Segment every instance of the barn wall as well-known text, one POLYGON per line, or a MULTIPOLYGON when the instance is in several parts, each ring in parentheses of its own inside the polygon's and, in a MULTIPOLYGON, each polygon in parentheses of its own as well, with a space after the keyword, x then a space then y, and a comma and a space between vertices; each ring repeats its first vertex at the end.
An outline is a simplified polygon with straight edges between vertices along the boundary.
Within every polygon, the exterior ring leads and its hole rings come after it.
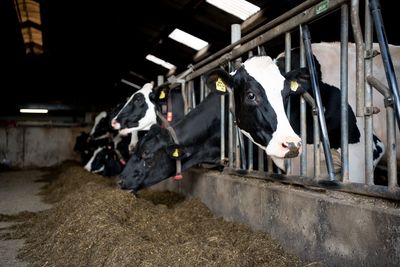
POLYGON ((9 161, 12 167, 46 167, 55 165, 67 160, 79 160, 79 154, 73 151, 73 147, 75 143, 75 139, 80 133, 80 131, 88 131, 88 129, 79 127, 54 127, 19 126, 15 127, 0 128, 0 156, 3 161, 5 157, 9 161))
POLYGON ((317 190, 310 190, 293 186, 259 180, 240 177, 212 171, 192 170, 185 173, 182 181, 178 182, 167 180, 154 186, 155 189, 176 191, 191 197, 198 197, 211 209, 216 216, 220 216, 229 221, 233 221, 247 224, 255 230, 265 231, 281 243, 286 250, 308 261, 321 261, 330 266, 400 266, 400 210, 397 204, 387 202, 383 200, 371 198, 340 192, 317 190))

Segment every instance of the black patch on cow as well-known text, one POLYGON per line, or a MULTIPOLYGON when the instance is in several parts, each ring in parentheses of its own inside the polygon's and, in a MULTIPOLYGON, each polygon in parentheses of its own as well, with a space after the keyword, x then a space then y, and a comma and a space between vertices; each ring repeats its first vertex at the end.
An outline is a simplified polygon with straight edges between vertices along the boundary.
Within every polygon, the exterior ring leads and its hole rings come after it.
POLYGON ((382 155, 383 151, 382 147, 379 146, 378 143, 382 143, 382 141, 375 135, 373 135, 373 141, 374 145, 373 154, 373 160, 376 160, 377 159, 382 155))
MULTIPOLYGON (((320 80, 322 76, 320 64, 314 55, 315 66, 318 78, 322 104, 323 104, 326 124, 331 148, 338 149, 341 145, 341 139, 340 135, 341 131, 341 97, 340 90, 336 87, 327 84, 320 80)), ((294 131, 298 134, 300 134, 300 97, 295 95, 290 95, 290 112, 289 119, 294 131)), ((360 140, 360 132, 357 126, 357 122, 355 114, 350 105, 348 105, 349 144, 358 143, 360 140)), ((313 119, 311 106, 307 104, 306 112, 307 128, 307 144, 313 144, 313 119)), ((300 57, 299 56, 299 48, 293 48, 291 56, 291 65, 292 69, 299 68, 300 57)), ((276 60, 278 66, 283 76, 285 72, 285 58, 283 57, 276 60)), ((314 95, 311 86, 308 91, 313 97, 314 95)), ((322 142, 322 134, 320 134, 321 140, 322 142)))
POLYGON ((235 111, 236 121, 240 129, 252 134, 253 140, 260 145, 267 146, 272 138, 272 134, 277 130, 277 116, 267 97, 264 89, 259 82, 258 82, 251 76, 249 74, 244 67, 240 67, 233 76, 235 101, 235 111))
POLYGON ((129 103, 124 107, 116 118, 116 121, 120 123, 122 129, 125 128, 130 128, 137 127, 139 124, 139 120, 141 120, 145 115, 149 107, 143 94, 143 93, 140 92, 135 94, 129 103))

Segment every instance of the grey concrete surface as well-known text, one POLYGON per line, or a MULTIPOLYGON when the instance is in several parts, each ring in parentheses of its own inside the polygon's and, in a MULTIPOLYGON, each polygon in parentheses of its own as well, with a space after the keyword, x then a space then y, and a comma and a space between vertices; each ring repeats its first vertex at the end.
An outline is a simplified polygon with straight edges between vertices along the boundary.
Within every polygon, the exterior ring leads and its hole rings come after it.
POLYGON ((289 253, 294 254, 307 261, 319 261, 329 266, 348 267, 346 266, 381 267, 400 267, 400 204, 379 199, 341 192, 328 190, 315 190, 289 185, 255 179, 251 179, 214 171, 205 172, 204 170, 194 169, 184 173, 184 179, 178 182, 169 179, 152 187, 158 190, 169 190, 181 193, 189 197, 200 198, 216 216, 220 216, 227 220, 247 224, 255 230, 260 230, 268 233, 282 245, 289 253))
MULTIPOLYGON (((41 201, 41 197, 38 195, 41 187, 46 183, 34 181, 40 179, 45 172, 37 170, 25 170, 21 171, 0 172, 0 214, 5 214, 9 215, 16 214, 23 211, 28 211, 35 212, 49 208, 52 206, 41 201)), ((16 258, 18 251, 24 245, 24 240, 0 240, 0 267, 23 267, 28 266, 26 262, 21 262, 16 258)), ((8 227, 12 226, 13 222, 0 222, 0 234, 9 231, 8 227)))

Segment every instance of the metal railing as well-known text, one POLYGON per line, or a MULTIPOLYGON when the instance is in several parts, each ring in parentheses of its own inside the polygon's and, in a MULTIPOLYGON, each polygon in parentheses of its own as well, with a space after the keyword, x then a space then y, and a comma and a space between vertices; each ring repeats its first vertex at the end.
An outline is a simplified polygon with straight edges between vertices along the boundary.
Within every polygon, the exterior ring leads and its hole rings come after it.
MULTIPOLYGON (((176 82, 180 82, 184 96, 189 109, 194 108, 196 103, 193 80, 200 79, 199 102, 204 99, 208 91, 201 77, 205 73, 213 68, 234 66, 239 57, 250 56, 257 54, 264 54, 263 45, 278 37, 285 36, 286 71, 290 70, 291 32, 299 31, 300 60, 299 65, 306 66, 306 59, 307 51, 311 52, 311 46, 308 42, 309 36, 305 36, 301 28, 310 23, 317 23, 317 19, 337 11, 341 11, 340 26, 340 83, 341 95, 340 102, 341 110, 340 114, 341 122, 341 144, 340 155, 341 167, 340 180, 336 180, 333 174, 329 143, 323 122, 322 106, 317 97, 316 101, 308 95, 303 95, 300 100, 300 135, 305 145, 307 138, 306 131, 308 122, 314 125, 314 143, 313 150, 314 164, 314 177, 307 177, 307 151, 303 151, 300 160, 300 173, 292 173, 290 163, 286 164, 289 171, 286 175, 273 173, 272 161, 265 162, 265 152, 258 148, 258 169, 254 169, 253 145, 247 139, 240 136, 231 118, 225 121, 225 101, 233 101, 232 97, 221 96, 221 161, 228 159, 229 163, 225 171, 239 175, 243 175, 243 169, 247 169, 246 176, 306 186, 313 186, 396 200, 400 200, 400 190, 397 183, 396 136, 395 138, 396 122, 395 117, 398 116, 398 106, 396 93, 398 90, 394 72, 388 78, 389 88, 372 76, 373 40, 372 27, 374 23, 380 23, 379 5, 375 0, 365 1, 365 34, 363 38, 359 15, 359 0, 336 0, 324 1, 308 0, 291 10, 238 40, 232 38, 232 44, 192 66, 186 71, 180 74, 177 79, 168 82, 170 86, 176 86, 176 82), (349 166, 348 83, 348 62, 349 16, 356 49, 356 106, 355 110, 358 118, 364 121, 365 151, 365 183, 355 183, 349 176, 349 166), (384 96, 385 100, 387 127, 387 156, 388 186, 374 185, 373 148, 373 116, 375 112, 372 100, 373 89, 377 90, 384 96), (320 150, 320 134, 321 130, 328 173, 324 176, 321 171, 320 150), (306 108, 309 104, 313 112, 313 121, 306 121, 306 108), (246 143, 252 148, 247 150, 247 158, 238 147, 246 143), (229 141, 225 140, 225 130, 229 130, 229 141), (377 17, 379 21, 372 21, 371 12, 377 17), (228 145, 228 154, 224 152, 228 145)), ((388 51, 383 51, 383 61, 388 64, 389 72, 394 69, 388 51)), ((378 39, 384 39, 380 49, 387 47, 387 41, 383 31, 378 39)), ((309 54, 307 63, 312 65, 309 54)))

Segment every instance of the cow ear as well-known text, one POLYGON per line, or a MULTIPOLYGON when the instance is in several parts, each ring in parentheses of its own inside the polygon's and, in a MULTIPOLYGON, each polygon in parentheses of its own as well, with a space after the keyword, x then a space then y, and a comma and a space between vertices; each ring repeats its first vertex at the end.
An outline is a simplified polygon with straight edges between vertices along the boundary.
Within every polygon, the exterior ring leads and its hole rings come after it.
POLYGON ((283 75, 286 78, 285 83, 285 90, 290 94, 294 94, 298 95, 303 93, 309 91, 311 87, 311 83, 310 76, 309 72, 307 68, 300 68, 291 71, 283 75))
POLYGON ((172 159, 176 159, 176 160, 185 158, 186 156, 186 154, 182 148, 175 144, 173 145, 171 145, 166 148, 167 153, 172 159))
POLYGON ((168 98, 169 91, 169 87, 167 86, 157 88, 154 92, 154 97, 153 101, 157 103, 166 101, 168 98))
POLYGON ((229 93, 229 92, 228 88, 232 88, 233 86, 233 79, 231 75, 222 69, 215 69, 210 71, 204 76, 205 82, 208 88, 218 94, 223 95, 229 93))

